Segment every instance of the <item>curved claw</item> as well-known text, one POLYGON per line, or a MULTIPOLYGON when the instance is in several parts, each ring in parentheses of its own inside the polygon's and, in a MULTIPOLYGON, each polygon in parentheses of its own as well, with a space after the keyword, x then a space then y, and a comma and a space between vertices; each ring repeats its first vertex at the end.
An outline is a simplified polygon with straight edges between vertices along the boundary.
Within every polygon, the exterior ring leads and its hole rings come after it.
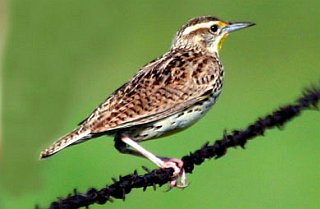
POLYGON ((167 192, 171 190, 171 189, 175 187, 181 189, 187 188, 188 184, 186 181, 186 175, 184 169, 181 169, 181 173, 180 171, 179 175, 175 176, 173 180, 168 183, 168 189, 164 191, 166 191, 167 192))
POLYGON ((186 188, 188 186, 186 182, 186 174, 184 169, 183 168, 183 161, 179 160, 181 159, 169 158, 161 158, 162 161, 163 159, 163 165, 162 163, 161 168, 173 168, 174 170, 173 174, 172 179, 168 184, 168 188, 166 191, 166 192, 171 190, 172 188, 176 187, 182 189, 186 188))

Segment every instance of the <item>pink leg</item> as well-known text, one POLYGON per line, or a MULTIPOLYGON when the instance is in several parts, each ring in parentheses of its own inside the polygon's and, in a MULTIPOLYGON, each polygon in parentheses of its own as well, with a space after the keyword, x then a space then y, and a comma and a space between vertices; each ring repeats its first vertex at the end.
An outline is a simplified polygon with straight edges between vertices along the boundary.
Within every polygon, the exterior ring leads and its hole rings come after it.
POLYGON ((169 189, 173 188, 174 187, 183 188, 187 186, 186 183, 186 176, 183 167, 183 163, 180 159, 170 158, 160 158, 156 156, 150 152, 145 149, 136 142, 124 135, 121 139, 122 141, 130 146, 154 163, 159 167, 162 168, 173 168, 174 170, 173 176, 173 180, 169 182, 169 189), (179 177, 180 177, 180 181, 178 182, 179 177))

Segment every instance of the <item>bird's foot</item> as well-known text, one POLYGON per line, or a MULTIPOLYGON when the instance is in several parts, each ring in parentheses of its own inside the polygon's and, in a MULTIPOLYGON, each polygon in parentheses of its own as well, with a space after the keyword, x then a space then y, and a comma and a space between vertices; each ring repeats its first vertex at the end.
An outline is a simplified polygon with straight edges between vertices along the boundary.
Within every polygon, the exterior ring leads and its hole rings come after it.
POLYGON ((160 158, 163 162, 161 166, 159 167, 164 168, 173 168, 174 170, 172 177, 172 180, 169 182, 167 191, 168 191, 175 187, 182 189, 186 188, 188 186, 186 182, 186 176, 185 172, 183 168, 183 161, 179 160, 181 159, 171 158, 160 158))

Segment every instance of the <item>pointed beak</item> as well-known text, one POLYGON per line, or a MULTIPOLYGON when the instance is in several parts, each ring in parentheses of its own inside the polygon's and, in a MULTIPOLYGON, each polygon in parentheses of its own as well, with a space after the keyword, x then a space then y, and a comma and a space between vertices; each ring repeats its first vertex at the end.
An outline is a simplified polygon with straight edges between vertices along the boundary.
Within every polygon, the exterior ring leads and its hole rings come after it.
POLYGON ((222 32, 228 33, 238 30, 245 28, 250 27, 255 25, 255 23, 249 22, 230 22, 229 25, 225 26, 222 30, 222 32))

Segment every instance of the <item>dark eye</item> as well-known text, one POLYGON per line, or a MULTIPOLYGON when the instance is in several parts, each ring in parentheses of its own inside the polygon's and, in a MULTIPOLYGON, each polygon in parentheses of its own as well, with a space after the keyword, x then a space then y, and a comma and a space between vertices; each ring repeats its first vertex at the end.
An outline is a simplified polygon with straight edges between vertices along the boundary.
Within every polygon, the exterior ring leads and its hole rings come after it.
POLYGON ((217 32, 218 28, 218 25, 215 24, 211 26, 210 29, 212 32, 217 32))

